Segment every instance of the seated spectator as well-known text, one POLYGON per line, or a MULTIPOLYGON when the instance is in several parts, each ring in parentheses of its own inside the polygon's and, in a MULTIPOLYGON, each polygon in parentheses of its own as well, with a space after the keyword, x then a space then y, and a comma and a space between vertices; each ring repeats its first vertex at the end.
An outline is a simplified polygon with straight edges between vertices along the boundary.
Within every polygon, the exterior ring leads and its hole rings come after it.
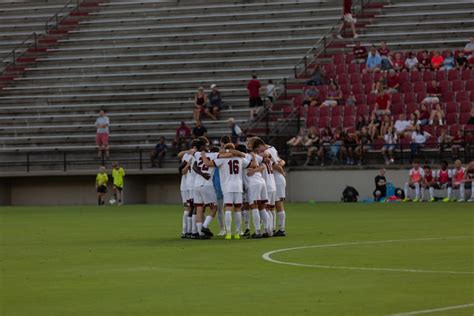
POLYGON ((305 90, 304 95, 303 106, 308 107, 314 107, 319 105, 319 98, 320 92, 315 86, 311 86, 311 87, 305 90))
POLYGON ((368 131, 370 136, 372 140, 374 140, 380 135, 381 127, 381 122, 378 117, 375 113, 372 113, 368 126, 368 131))
POLYGON ((287 145, 292 146, 302 146, 306 137, 306 129, 302 127, 299 131, 297 135, 293 137, 289 140, 287 141, 287 145))
POLYGON ((470 40, 470 42, 466 44, 464 49, 464 53, 466 57, 469 62, 469 63, 473 63, 472 59, 474 59, 474 37, 471 37, 470 40))
POLYGON ((393 122, 391 116, 387 115, 385 115, 382 120, 381 126, 380 133, 381 136, 385 135, 389 129, 393 127, 393 122))
POLYGON ((267 84, 266 87, 266 97, 269 101, 270 102, 270 106, 272 106, 277 95, 276 87, 275 86, 273 82, 274 81, 270 79, 267 84))
POLYGON ((326 127, 320 135, 320 147, 318 153, 319 158, 321 162, 321 166, 324 166, 325 157, 327 152, 329 152, 333 137, 331 129, 332 128, 326 127))
POLYGON ((467 68, 468 64, 468 61, 463 51, 459 51, 457 56, 456 59, 456 67, 459 69, 463 69, 467 68))
POLYGON ((182 151, 184 147, 184 149, 188 149, 189 144, 191 139, 191 130, 186 124, 183 120, 180 125, 176 130, 176 136, 174 141, 174 145, 177 149, 178 152, 182 151))
POLYGON ((345 133, 344 135, 343 146, 345 150, 346 162, 346 164, 351 165, 353 165, 355 162, 354 156, 355 150, 357 146, 357 138, 355 133, 345 133))
POLYGON ((360 116, 357 118, 356 125, 356 131, 361 132, 363 127, 367 127, 368 122, 367 121, 366 117, 362 116, 360 116))
POLYGON ((198 137, 203 136, 207 137, 207 129, 206 127, 202 125, 201 121, 197 120, 199 121, 196 121, 195 126, 192 130, 192 134, 193 138, 197 138, 198 137))
POLYGON ((450 148, 452 144, 453 138, 452 136, 448 134, 445 128, 442 128, 440 135, 437 140, 440 147, 440 151, 442 152, 447 149, 445 148, 450 148))
POLYGON ((160 137, 160 141, 156 144, 155 149, 151 152, 150 157, 152 169, 157 167, 160 168, 162 167, 162 162, 166 154, 168 147, 165 142, 165 138, 164 137, 160 137), (158 167, 156 164, 155 160, 158 160, 158 167))
POLYGON ((430 112, 428 111, 427 104, 426 102, 422 102, 422 103, 419 110, 415 112, 418 112, 416 113, 420 121, 420 125, 425 126, 423 125, 428 125, 430 121, 430 112))
POLYGON ((385 41, 382 41, 380 44, 379 48, 377 50, 382 59, 387 59, 390 55, 390 50, 387 46, 385 41))
MULTIPOLYGON (((417 114, 416 113, 412 113, 411 112, 409 121, 409 125, 406 129, 407 131, 412 132, 415 131, 417 126, 420 125, 421 122, 420 121, 417 114)), ((411 132, 410 134, 411 137, 411 132)))
POLYGON ((390 108, 391 106, 390 95, 383 90, 380 90, 376 98, 375 107, 373 112, 377 115, 390 115, 391 113, 390 108))
POLYGON ((392 62, 393 68, 395 71, 399 72, 403 70, 405 66, 405 60, 403 60, 401 53, 397 52, 396 54, 395 52, 394 58, 392 62))
POLYGON ((398 137, 393 127, 390 127, 386 132, 384 135, 384 145, 382 149, 382 154, 384 158, 385 162, 386 165, 393 164, 394 162, 394 151, 396 147, 396 145, 398 141, 398 137))
POLYGON ((351 91, 349 96, 347 97, 345 105, 348 106, 356 106, 357 102, 357 100, 354 95, 352 91, 351 91))
POLYGON ((426 90, 426 96, 423 102, 427 102, 429 104, 434 104, 439 103, 440 99, 442 95, 441 90, 437 81, 433 80, 426 90))
POLYGON ((387 92, 390 93, 395 93, 399 92, 400 85, 400 81, 399 76, 395 70, 394 69, 390 69, 389 72, 387 79, 387 92))
POLYGON ((335 106, 339 104, 339 103, 342 99, 342 93, 338 86, 337 87, 336 83, 332 82, 329 87, 329 89, 326 95, 326 100, 320 105, 323 106, 335 106))
POLYGON ((463 131, 460 129, 458 129, 456 134, 453 136, 451 149, 452 155, 453 160, 456 160, 460 158, 459 152, 464 146, 464 140, 463 131))
POLYGON ((447 71, 455 68, 456 66, 456 62, 451 51, 448 51, 447 54, 446 58, 444 58, 442 65, 443 66, 439 69, 447 71))
POLYGON ((408 55, 408 56, 405 61, 405 68, 409 71, 418 70, 418 66, 419 62, 417 58, 413 52, 409 52, 408 55))
POLYGON ((205 109, 205 113, 210 117, 215 120, 219 114, 219 113, 222 109, 222 99, 221 94, 216 84, 212 84, 211 87, 211 91, 208 96, 209 103, 209 107, 205 109))
POLYGON ((325 70, 320 65, 316 65, 310 79, 304 84, 308 85, 312 85, 317 86, 323 85, 326 83, 325 74, 325 70))
POLYGON ((442 67, 444 60, 443 56, 439 54, 438 50, 433 52, 433 56, 431 59, 431 69, 434 70, 438 70, 442 67))
POLYGON ((375 178, 375 189, 373 193, 375 202, 380 202, 381 200, 387 196, 387 189, 386 184, 387 186, 387 180, 385 176, 385 169, 384 168, 380 169, 379 173, 375 178))
POLYGON ((445 116, 444 111, 443 111, 439 102, 435 102, 433 105, 433 108, 431 112, 430 119, 430 125, 436 125, 436 124, 440 125, 440 126, 444 124, 444 118, 445 116))
POLYGON ((427 50, 424 50, 422 53, 422 57, 418 65, 419 70, 430 70, 431 68, 431 60, 429 56, 429 54, 427 50))
POLYGON ((419 154, 420 150, 423 148, 426 143, 427 139, 432 136, 432 135, 425 131, 424 131, 422 126, 420 125, 416 125, 416 129, 412 132, 411 139, 410 147, 411 151, 411 160, 413 161, 415 157, 415 155, 419 154))
POLYGON ((372 85, 372 89, 371 93, 376 94, 381 90, 385 90, 387 87, 387 78, 385 74, 381 76, 380 77, 378 81, 373 83, 372 85))
POLYGON ((366 68, 363 72, 375 72, 380 71, 382 65, 382 59, 377 50, 375 46, 372 46, 372 47, 369 54, 368 55, 366 63, 366 68))
POLYGON ((307 135, 304 141, 304 145, 308 148, 307 154, 307 158, 304 164, 304 166, 308 166, 316 154, 319 152, 320 146, 320 140, 319 131, 316 127, 312 126, 309 130, 307 135))
POLYGON ((353 49, 353 54, 354 58, 352 62, 354 63, 361 64, 366 63, 367 58, 368 56, 367 49, 363 46, 360 45, 360 41, 357 41, 353 49))
POLYGON ((363 165, 363 156, 364 158, 366 152, 372 148, 373 141, 366 127, 362 128, 361 132, 356 133, 357 137, 357 146, 355 150, 356 156, 358 157, 359 161, 359 165, 363 165))
POLYGON ((474 125, 474 106, 472 109, 471 107, 470 116, 470 117, 467 122, 467 125, 474 125))
POLYGON ((199 121, 201 117, 201 114, 205 112, 208 100, 207 96, 204 92, 204 88, 202 86, 198 88, 198 90, 195 95, 194 102, 194 109, 193 113, 194 119, 195 121, 199 121))
POLYGON ((242 130, 235 122, 234 118, 229 118, 227 122, 229 123, 229 127, 231 128, 231 141, 235 144, 239 144, 240 140, 243 135, 243 131, 242 130))
POLYGON ((407 131, 407 130, 410 126, 410 121, 406 119, 406 115, 402 113, 403 114, 400 114, 398 119, 395 121, 394 125, 395 131, 398 136, 403 136, 407 131))
POLYGON ((332 158, 332 163, 333 163, 339 159, 342 161, 346 155, 346 151, 344 147, 343 147, 345 135, 345 133, 343 132, 341 127, 336 127, 335 132, 334 130, 332 141, 331 139, 330 156, 331 160, 332 158))

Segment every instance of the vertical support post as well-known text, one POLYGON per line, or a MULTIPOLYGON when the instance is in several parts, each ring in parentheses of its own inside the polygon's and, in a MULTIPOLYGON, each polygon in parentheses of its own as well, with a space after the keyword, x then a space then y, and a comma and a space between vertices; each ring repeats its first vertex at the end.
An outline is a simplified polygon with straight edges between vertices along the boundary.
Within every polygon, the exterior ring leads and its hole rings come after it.
POLYGON ((63 154, 63 171, 66 172, 67 170, 67 154, 65 151, 63 154))
POLYGON ((56 21, 55 25, 56 23, 55 28, 58 29, 59 29, 59 14, 58 12, 55 16, 55 23, 56 21))
POLYGON ((142 170, 143 168, 143 153, 141 148, 139 151, 139 170, 142 170))
POLYGON ((27 160, 26 162, 27 172, 30 172, 30 155, 28 152, 26 158, 27 160))
POLYGON ((297 79, 298 75, 297 70, 297 66, 295 66, 294 69, 294 78, 297 79))

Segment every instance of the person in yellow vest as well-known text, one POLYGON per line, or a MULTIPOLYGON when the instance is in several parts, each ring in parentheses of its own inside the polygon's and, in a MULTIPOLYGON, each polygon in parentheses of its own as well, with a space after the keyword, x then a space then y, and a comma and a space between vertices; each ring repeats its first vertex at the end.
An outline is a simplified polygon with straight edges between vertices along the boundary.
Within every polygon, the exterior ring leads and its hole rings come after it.
POLYGON ((114 162, 113 167, 112 173, 113 181, 114 196, 116 201, 117 201, 118 205, 122 205, 123 200, 123 196, 124 180, 125 173, 124 169, 120 166, 118 162, 114 162))
POLYGON ((108 176, 106 172, 106 168, 103 166, 101 166, 98 173, 96 177, 96 184, 95 184, 97 192, 98 200, 98 205, 104 205, 105 203, 104 199, 107 192, 108 176))

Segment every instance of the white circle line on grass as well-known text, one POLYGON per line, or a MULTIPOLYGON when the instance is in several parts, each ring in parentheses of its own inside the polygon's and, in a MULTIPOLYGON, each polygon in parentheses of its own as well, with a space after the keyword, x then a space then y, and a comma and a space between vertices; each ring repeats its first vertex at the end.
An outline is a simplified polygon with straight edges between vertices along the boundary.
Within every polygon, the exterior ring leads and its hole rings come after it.
POLYGON ((470 307, 474 307, 474 303, 471 303, 467 304, 457 305, 431 309, 423 310, 409 312, 394 314, 390 315, 392 316, 405 316, 418 315, 430 313, 434 313, 439 312, 466 308, 470 307))
POLYGON ((449 237, 432 237, 408 239, 398 239, 374 241, 363 241, 328 244, 304 246, 280 249, 267 252, 262 255, 263 259, 269 262, 285 265, 305 267, 325 269, 357 270, 364 271, 379 271, 398 272, 421 273, 453 274, 474 275, 474 272, 468 271, 442 271, 434 270, 412 269, 387 268, 371 267, 350 267, 344 266, 322 265, 316 265, 282 261, 274 259, 271 256, 276 253, 284 252, 303 249, 318 248, 325 248, 347 246, 352 246, 372 244, 397 243, 403 242, 422 241, 448 240, 465 239, 472 239, 474 236, 453 236, 449 237))

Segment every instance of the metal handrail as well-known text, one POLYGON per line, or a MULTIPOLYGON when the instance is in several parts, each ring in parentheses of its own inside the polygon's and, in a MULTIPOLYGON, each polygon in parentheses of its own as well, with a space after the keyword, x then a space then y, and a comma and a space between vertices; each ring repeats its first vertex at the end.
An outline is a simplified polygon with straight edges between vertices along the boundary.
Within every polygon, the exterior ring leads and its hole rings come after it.
POLYGON ((70 13, 78 9, 79 6, 81 2, 81 0, 70 0, 60 9, 50 18, 45 22, 45 33, 48 33, 50 29, 54 28, 58 29, 60 24, 63 20, 69 16, 70 15, 66 15, 59 19, 59 15, 65 10, 68 8, 71 3, 76 2, 76 6, 70 11, 68 12, 70 13), (53 19, 56 22, 50 27, 49 28, 49 24, 53 19))

